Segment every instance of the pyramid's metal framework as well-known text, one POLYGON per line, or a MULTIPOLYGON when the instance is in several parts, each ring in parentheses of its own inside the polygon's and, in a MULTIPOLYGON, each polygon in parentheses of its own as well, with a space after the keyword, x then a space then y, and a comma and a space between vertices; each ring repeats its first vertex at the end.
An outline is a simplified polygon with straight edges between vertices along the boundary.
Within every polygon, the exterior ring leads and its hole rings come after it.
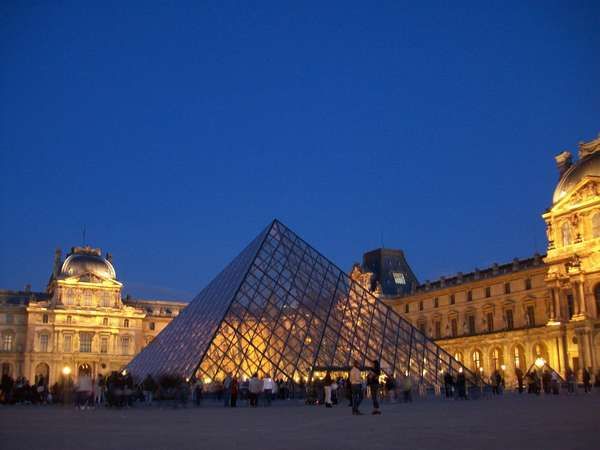
POLYGON ((248 245, 127 367, 136 376, 143 377, 147 374, 158 376, 166 374, 190 377, 195 375, 204 379, 220 380, 228 373, 249 377, 256 372, 286 379, 310 379, 316 370, 348 368, 356 358, 364 366, 370 366, 373 360, 379 360, 384 371, 389 375, 409 372, 425 384, 440 385, 442 372, 449 371, 455 376, 461 369, 471 382, 477 382, 477 377, 390 308, 371 294, 279 221, 275 220, 248 245))

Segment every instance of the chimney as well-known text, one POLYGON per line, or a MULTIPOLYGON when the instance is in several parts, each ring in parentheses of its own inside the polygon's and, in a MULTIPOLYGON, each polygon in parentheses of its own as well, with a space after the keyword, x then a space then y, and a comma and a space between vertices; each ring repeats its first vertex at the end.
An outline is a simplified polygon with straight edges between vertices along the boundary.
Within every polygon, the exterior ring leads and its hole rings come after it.
POLYGON ((555 157, 556 164, 559 171, 559 177, 562 177, 565 172, 571 167, 572 163, 572 154, 568 151, 564 151, 555 157))
POLYGON ((55 278, 59 275, 61 267, 62 262, 61 259, 62 259, 60 247, 55 250, 54 262, 53 267, 53 275, 55 278))

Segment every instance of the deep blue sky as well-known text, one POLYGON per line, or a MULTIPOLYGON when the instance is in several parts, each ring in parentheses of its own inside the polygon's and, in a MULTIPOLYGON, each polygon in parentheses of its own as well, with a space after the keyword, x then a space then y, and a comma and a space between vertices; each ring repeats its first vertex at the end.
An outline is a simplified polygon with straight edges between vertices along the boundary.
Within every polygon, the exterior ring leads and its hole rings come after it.
POLYGON ((0 6, 0 287, 17 289, 28 283, 42 290, 50 273, 54 249, 82 244, 81 229, 86 224, 88 243, 113 253, 118 275, 131 295, 190 299, 275 216, 346 270, 367 251, 382 245, 403 249, 421 281, 545 250, 545 232, 540 215, 549 205, 557 174, 552 156, 600 133, 600 3, 596 1, 463 3, 447 2, 418 6, 400 2, 259 2, 251 7, 243 2, 95 2, 47 2, 3 1, 0 6))

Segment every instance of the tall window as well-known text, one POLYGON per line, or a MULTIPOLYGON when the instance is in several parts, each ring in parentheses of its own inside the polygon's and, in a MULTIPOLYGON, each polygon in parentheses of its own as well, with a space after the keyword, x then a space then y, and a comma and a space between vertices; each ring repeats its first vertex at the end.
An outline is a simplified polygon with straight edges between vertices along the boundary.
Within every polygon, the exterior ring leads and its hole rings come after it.
POLYGON ((90 290, 84 290, 83 293, 83 306, 90 307, 88 306, 92 306, 92 302, 93 298, 92 293, 90 290))
POLYGON ((475 370, 479 370, 481 366, 481 353, 479 350, 475 350, 472 355, 473 367, 475 370))
POLYGON ((521 347, 517 345, 514 349, 513 354, 513 359, 515 368, 518 368, 522 370, 525 368, 525 364, 523 351, 521 347))
POLYGON ((485 290, 485 297, 488 298, 491 296, 491 289, 490 287, 486 287, 485 290))
POLYGON ((418 324, 418 327, 422 334, 426 335, 426 323, 424 321, 420 321, 418 324))
POLYGON ((467 324, 468 328, 468 332, 472 335, 476 333, 475 320, 475 316, 473 315, 469 315, 467 319, 468 320, 467 324))
POLYGON ((527 318, 528 326, 532 327, 535 326, 535 310, 534 306, 530 305, 531 306, 527 306, 527 314, 526 312, 527 318))
POLYGON ((454 305, 455 303, 455 296, 456 295, 452 294, 450 296, 450 305, 454 305))
POLYGON ((39 336, 40 350, 42 352, 47 352, 48 350, 48 342, 49 336, 46 334, 42 334, 39 336))
POLYGON ((568 222, 564 222, 561 226, 561 230, 562 242, 563 246, 566 246, 571 244, 571 233, 570 226, 568 222))
POLYGON ((532 287, 532 283, 530 278, 526 278, 528 279, 525 279, 525 288, 526 290, 530 290, 532 287))
POLYGON ((70 353, 72 350, 72 336, 70 335, 65 335, 63 338, 63 351, 66 353, 70 353))
POLYGON ((463 356, 461 352, 455 352, 454 355, 454 359, 461 363, 463 362, 463 356))
POLYGON ((571 319, 575 313, 574 310, 575 305, 574 304, 574 298, 572 294, 568 294, 567 297, 567 311, 569 319, 571 319))
POLYGON ((101 298, 101 306, 104 307, 109 307, 111 306, 111 302, 110 293, 105 291, 105 292, 102 293, 101 298))
POLYGON ((74 293, 72 289, 66 289, 64 293, 65 298, 65 302, 63 302, 67 305, 73 305, 74 303, 74 293))
POLYGON ((3 335, 2 342, 2 351, 8 352, 12 352, 13 350, 14 337, 12 334, 8 333, 3 335))
POLYGON ((592 238, 596 238, 600 237, 600 213, 595 213, 592 217, 592 238))
POLYGON ((456 337, 458 334, 457 319, 455 318, 451 320, 451 335, 452 337, 456 337))
POLYGON ((489 332, 493 332, 494 330, 494 317, 492 312, 490 312, 486 314, 487 330, 489 332))
POLYGON ((92 335, 85 333, 80 335, 80 352, 83 352, 88 353, 92 351, 92 335))
POLYGON ((109 324, 109 319, 105 317, 104 319, 103 317, 103 326, 108 326, 109 324))
POLYGON ((472 301, 472 291, 468 291, 467 294, 467 301, 472 301))
POLYGON ((506 282, 504 285, 504 293, 506 294, 510 294, 511 292, 511 287, 510 282, 506 282))
POLYGON ((102 336, 100 340, 100 353, 108 353, 108 337, 106 336, 102 336))
POLYGON ((434 300, 434 308, 438 308, 439 306, 439 301, 438 297, 435 297, 434 300))
POLYGON ((150 322, 149 325, 149 330, 150 330, 154 331, 155 329, 155 322, 150 322))
POLYGON ((408 315, 409 311, 409 305, 408 302, 405 306, 405 313, 407 313, 408 315))
POLYGON ((423 309, 423 301, 420 301, 419 304, 419 311, 422 311, 423 309))
POLYGON ((506 323, 506 327, 508 330, 512 330, 514 327, 514 323, 513 310, 511 309, 509 309, 505 311, 506 323))
POLYGON ((66 321, 67 324, 71 324, 72 322, 72 318, 71 316, 67 316, 66 321))
POLYGON ((440 321, 436 321, 434 324, 434 330, 436 340, 441 338, 441 323, 440 321))
POLYGON ((42 322, 45 324, 47 324, 49 320, 48 314, 43 314, 42 318, 42 322))
POLYGON ((127 355, 129 354, 130 342, 130 338, 127 336, 123 336, 121 339, 121 350, 123 355, 127 355))
POLYGON ((126 328, 129 328, 129 319, 124 319, 124 325, 122 325, 126 328))

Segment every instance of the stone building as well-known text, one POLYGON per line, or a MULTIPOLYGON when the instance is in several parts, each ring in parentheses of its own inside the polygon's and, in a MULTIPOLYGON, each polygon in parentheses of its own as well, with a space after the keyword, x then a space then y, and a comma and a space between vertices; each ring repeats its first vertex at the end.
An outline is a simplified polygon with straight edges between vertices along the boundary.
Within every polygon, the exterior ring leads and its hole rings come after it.
POLYGON ((542 216, 547 225, 548 253, 492 266, 412 285, 409 292, 399 295, 386 295, 383 287, 393 279, 400 283, 411 279, 412 271, 400 275, 393 272, 406 263, 403 253, 399 264, 392 252, 381 265, 384 269, 375 274, 366 262, 354 268, 353 278, 373 288, 383 300, 467 366, 487 376, 495 370, 503 371, 509 383, 515 382, 515 368, 525 371, 540 357, 563 376, 568 368, 574 369, 580 378, 583 367, 591 368, 595 374, 600 369, 600 138, 579 145, 579 160, 573 164, 570 152, 564 152, 556 157, 559 173, 559 181, 554 191, 551 205, 542 216))
POLYGON ((52 383, 58 381, 62 373, 70 372, 75 379, 80 373, 105 374, 121 369, 176 316, 187 303, 167 301, 122 298, 123 285, 118 279, 109 253, 104 258, 100 250, 89 247, 74 247, 63 262, 60 249, 55 254, 53 270, 45 292, 18 291, 0 290, 0 371, 14 376, 24 376, 33 382, 39 375, 44 375, 52 383))

